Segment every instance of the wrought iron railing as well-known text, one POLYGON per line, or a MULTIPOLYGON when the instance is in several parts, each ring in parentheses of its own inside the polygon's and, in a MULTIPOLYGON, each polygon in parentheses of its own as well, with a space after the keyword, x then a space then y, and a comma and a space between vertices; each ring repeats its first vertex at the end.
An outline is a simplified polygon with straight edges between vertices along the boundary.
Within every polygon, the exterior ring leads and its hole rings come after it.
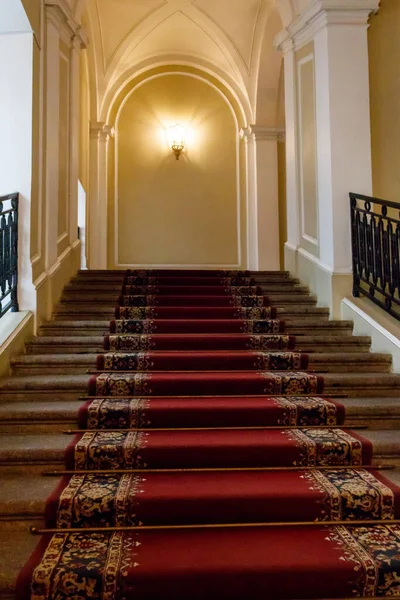
POLYGON ((0 318, 8 311, 15 312, 19 311, 17 294, 18 276, 18 206, 19 196, 17 192, 6 196, 0 197, 0 318))
POLYGON ((353 294, 356 298, 362 295, 367 297, 394 317, 400 320, 400 204, 362 195, 350 193, 353 271, 353 294))

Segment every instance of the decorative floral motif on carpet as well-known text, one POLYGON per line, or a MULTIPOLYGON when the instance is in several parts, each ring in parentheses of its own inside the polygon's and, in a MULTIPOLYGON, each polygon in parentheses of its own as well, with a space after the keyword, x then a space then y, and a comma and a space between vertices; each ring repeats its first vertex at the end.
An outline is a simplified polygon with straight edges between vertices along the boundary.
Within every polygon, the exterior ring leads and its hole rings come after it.
MULTIPOLYGON (((121 335, 111 335, 107 336, 107 350, 112 352, 129 351, 147 351, 157 349, 158 343, 158 338, 150 335, 136 335, 125 334, 121 335)), ((295 337, 286 335, 263 335, 259 336, 249 336, 247 340, 245 338, 245 347, 250 350, 285 350, 294 347, 295 337)), ((230 342, 228 338, 227 344, 230 342)))
POLYGON ((362 450, 363 446, 361 441, 343 430, 339 429, 317 429, 286 430, 282 433, 292 441, 299 445, 302 449, 301 455, 298 464, 302 466, 315 466, 359 465, 363 464, 362 450))
POLYGON ((231 353, 227 352, 217 356, 211 352, 204 352, 202 356, 192 353, 183 354, 160 352, 147 352, 125 353, 121 352, 105 353, 98 356, 99 368, 108 371, 153 371, 173 369, 177 370, 213 368, 218 369, 240 368, 262 370, 290 370, 303 369, 307 367, 307 355, 294 352, 255 352, 231 353), (202 358, 209 360, 203 367, 202 358))
POLYGON ((364 469, 356 470, 333 470, 311 470, 302 475, 309 483, 311 488, 321 491, 325 496, 324 516, 325 520, 350 520, 395 519, 395 500, 393 491, 370 472, 364 469))
MULTIPOLYGON (((157 395, 163 390, 163 395, 177 394, 179 390, 185 396, 193 385, 192 395, 197 388, 197 394, 202 395, 198 380, 195 375, 187 378, 170 378, 161 374, 139 373, 131 375, 127 373, 104 373, 99 375, 92 381, 90 390, 92 395, 101 396, 136 396, 134 397, 157 395)), ((245 382, 252 383, 252 393, 270 395, 293 395, 321 393, 321 379, 315 375, 301 372, 263 372, 247 374, 245 382)), ((235 393, 237 389, 235 374, 229 375, 228 380, 222 379, 218 373, 215 379, 200 380, 208 387, 213 381, 226 383, 226 393, 235 393)))
MULTIPOLYGON (((89 598, 101 600, 123 600, 128 590, 134 588, 136 578, 149 560, 145 550, 149 535, 132 532, 118 532, 114 533, 100 532, 89 537, 83 533, 57 534, 52 537, 40 563, 34 571, 32 587, 32 600, 85 600, 89 598)), ((400 575, 400 530, 398 525, 376 525, 365 527, 354 527, 334 526, 317 528, 307 536, 308 549, 314 545, 323 548, 326 543, 332 546, 331 570, 340 572, 341 562, 344 569, 350 566, 346 591, 350 585, 352 597, 371 597, 398 596, 400 575)), ((148 586, 153 585, 155 591, 158 571, 155 566, 152 581, 148 580, 148 586)), ((272 546, 274 532, 266 537, 266 547, 272 546)), ((206 538, 211 544, 214 538, 211 532, 206 538)), ((269 571, 265 570, 264 577, 269 577, 269 571)), ((271 590, 277 598, 278 590, 271 590)), ((277 560, 281 569, 285 565, 277 560)), ((325 586, 328 593, 329 581, 325 586)), ((170 545, 174 539, 171 534, 170 545)))

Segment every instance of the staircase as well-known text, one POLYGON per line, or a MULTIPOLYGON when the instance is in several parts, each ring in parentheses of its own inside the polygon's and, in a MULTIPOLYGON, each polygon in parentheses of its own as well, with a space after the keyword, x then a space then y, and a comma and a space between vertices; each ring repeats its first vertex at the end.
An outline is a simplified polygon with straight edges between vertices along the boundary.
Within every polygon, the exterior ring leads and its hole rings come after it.
MULTIPOLYGON (((38 542, 38 538, 28 532, 29 526, 44 527, 45 502, 59 481, 56 477, 43 477, 43 470, 59 470, 63 468, 66 448, 72 439, 62 431, 78 428, 78 413, 87 395, 89 380, 98 367, 98 355, 104 352, 111 321, 115 319, 115 308, 119 302, 125 273, 112 271, 81 271, 67 286, 52 320, 42 326, 39 333, 26 347, 26 354, 11 360, 12 376, 0 380, 0 521, 0 598, 13 598, 17 574, 38 542)), ((276 318, 284 322, 284 332, 296 337, 296 351, 309 355, 308 370, 324 377, 325 385, 324 394, 344 396, 339 400, 346 408, 345 427, 368 427, 360 432, 372 445, 374 462, 394 466, 384 474, 393 482, 400 483, 400 435, 398 431, 400 420, 400 375, 391 373, 391 356, 370 351, 370 338, 363 336, 352 336, 352 322, 329 320, 328 309, 317 307, 317 299, 287 272, 252 273, 255 281, 276 311, 276 318)), ((204 350, 213 349, 215 343, 223 344, 223 334, 203 323, 201 332, 204 350)), ((185 330, 191 338, 196 352, 196 336, 200 334, 194 318, 193 331, 185 330)), ((201 494, 201 485, 192 480, 196 494, 201 494)))

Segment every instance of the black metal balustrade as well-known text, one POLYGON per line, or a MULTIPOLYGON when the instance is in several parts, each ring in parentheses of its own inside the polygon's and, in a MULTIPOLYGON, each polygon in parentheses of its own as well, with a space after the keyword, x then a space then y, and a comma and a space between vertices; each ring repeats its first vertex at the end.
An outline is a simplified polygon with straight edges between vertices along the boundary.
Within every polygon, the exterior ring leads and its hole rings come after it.
POLYGON ((19 196, 17 192, 6 196, 0 197, 0 318, 8 311, 15 312, 19 311, 18 304, 17 294, 18 274, 18 206, 19 196))
POLYGON ((358 297, 362 295, 367 297, 394 317, 400 320, 400 204, 362 195, 350 193, 353 272, 353 296, 358 297))

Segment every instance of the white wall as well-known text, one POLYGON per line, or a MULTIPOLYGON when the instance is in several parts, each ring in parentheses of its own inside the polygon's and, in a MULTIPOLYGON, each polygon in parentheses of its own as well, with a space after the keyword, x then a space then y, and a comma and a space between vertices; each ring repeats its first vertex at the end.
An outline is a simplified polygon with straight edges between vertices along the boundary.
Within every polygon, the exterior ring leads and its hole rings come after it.
POLYGON ((80 234, 81 250, 81 269, 87 269, 86 258, 86 193, 80 181, 78 181, 78 225, 80 234))
MULTIPOLYGON (((21 310, 35 310, 35 296, 32 284, 32 276, 30 258, 30 211, 32 164, 32 84, 33 62, 33 36, 24 10, 21 4, 22 14, 18 9, 19 0, 7 0, 7 5, 10 9, 10 26, 13 30, 26 31, 21 33, 0 33, 0 86, 2 90, 0 97, 0 195, 16 192, 20 192, 19 229, 19 291, 18 298, 21 310), (20 22, 16 18, 16 14, 21 16, 20 22)), ((0 23, 4 12, 4 6, 0 11, 0 23)), ((3 31, 7 26, 6 21, 2 20, 3 31)))

